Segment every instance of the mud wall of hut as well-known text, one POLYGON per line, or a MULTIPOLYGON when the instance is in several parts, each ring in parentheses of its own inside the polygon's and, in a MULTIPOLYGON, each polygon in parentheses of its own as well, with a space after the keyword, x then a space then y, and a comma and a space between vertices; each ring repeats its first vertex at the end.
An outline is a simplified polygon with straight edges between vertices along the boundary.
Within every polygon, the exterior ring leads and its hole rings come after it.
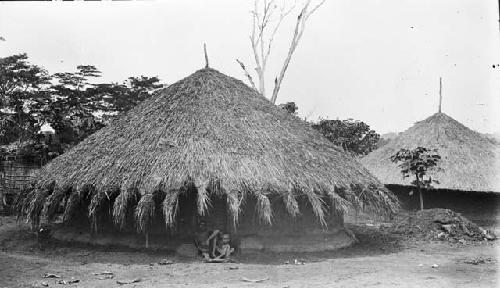
MULTIPOLYGON (((278 236, 288 237, 292 235, 317 235, 331 232, 333 233, 343 227, 344 221, 343 215, 333 210, 325 214, 326 226, 322 226, 312 209, 311 205, 308 200, 304 197, 298 199, 300 214, 293 218, 286 210, 285 206, 281 197, 271 198, 272 225, 267 224, 260 218, 257 210, 256 199, 250 196, 244 202, 241 208, 236 227, 234 224, 233 219, 227 205, 227 200, 225 196, 219 197, 212 197, 208 208, 204 216, 198 215, 196 193, 189 193, 179 198, 176 222, 173 228, 167 231, 165 227, 164 218, 161 211, 161 206, 157 206, 157 216, 151 230, 151 234, 170 234, 182 238, 187 238, 191 236, 196 232, 198 221, 204 221, 211 230, 217 229, 227 233, 239 236, 278 236)), ((134 227, 128 227, 132 230, 134 227)))
MULTIPOLYGON (((491 193, 468 191, 463 191, 440 189, 434 190, 423 190, 423 196, 424 208, 428 209, 433 208, 447 208, 459 213, 471 220, 479 223, 484 222, 486 225, 488 221, 495 221, 500 222, 500 193, 491 193)), ((387 188, 395 194, 399 199, 404 209, 416 210, 420 208, 418 193, 416 190, 411 197, 409 194, 413 187, 396 185, 387 185, 387 188)))
POLYGON ((311 234, 320 234, 343 226, 343 215, 331 211, 326 216, 326 222, 327 226, 322 226, 318 219, 314 213, 310 203, 304 197, 297 199, 298 201, 300 214, 293 218, 286 210, 285 206, 281 197, 272 200, 272 218, 271 216, 272 225, 267 224, 262 222, 256 209, 256 199, 248 199, 245 204, 239 217, 239 222, 237 228, 237 234, 244 236, 256 235, 263 236, 270 236, 277 235, 285 237, 294 235, 311 234))
MULTIPOLYGON (((209 229, 218 229, 232 236, 232 246, 242 250, 249 249, 265 249, 277 252, 294 251, 311 252, 337 249, 352 244, 353 240, 343 229, 343 215, 332 211, 324 216, 328 226, 322 226, 313 212, 311 205, 305 197, 298 199, 300 215, 292 218, 286 210, 281 197, 272 198, 272 226, 262 222, 256 209, 256 200, 249 196, 241 208, 238 224, 235 228, 226 204, 227 199, 223 197, 212 197, 210 206, 204 216, 199 216, 196 204, 196 193, 189 193, 179 198, 176 222, 173 228, 167 230, 161 210, 161 203, 157 203, 156 216, 149 235, 150 247, 157 249, 165 249, 175 251, 186 249, 190 255, 194 254, 193 237, 196 232, 198 221, 202 220, 207 222, 209 229)), ((86 216, 88 212, 84 207, 89 203, 85 203, 80 211, 76 212, 79 224, 66 225, 56 233, 56 238, 65 241, 74 241, 107 246, 119 245, 134 248, 143 248, 145 244, 144 235, 137 235, 133 222, 133 215, 128 215, 127 226, 125 230, 118 232, 111 219, 111 210, 100 217, 99 233, 90 233, 90 224, 86 216)), ((111 207, 106 206, 104 212, 111 207)))
MULTIPOLYGON (((276 197, 271 200, 271 218, 272 224, 265 223, 259 216, 256 199, 252 197, 247 198, 241 208, 236 227, 226 204, 227 200, 225 196, 219 197, 211 197, 210 204, 204 215, 198 215, 196 193, 187 193, 179 197, 175 223, 172 228, 166 229, 161 203, 157 203, 155 211, 156 216, 150 228, 150 233, 180 239, 192 240, 192 236, 196 232, 199 221, 205 221, 210 230, 219 230, 240 237, 256 236, 263 237, 273 236, 284 237, 303 235, 321 235, 327 233, 334 233, 343 228, 344 218, 342 214, 332 210, 325 214, 325 220, 326 226, 322 226, 306 197, 297 198, 300 214, 295 217, 291 216, 286 209, 282 197, 276 197)), ((116 229, 111 216, 112 212, 112 203, 107 203, 101 210, 106 211, 99 216, 98 232, 112 231, 116 229)), ((74 214, 72 224, 82 227, 90 227, 88 216, 88 199, 81 206, 74 214)), ((123 232, 128 232, 132 233, 136 230, 133 212, 133 206, 127 216, 127 224, 123 232)))

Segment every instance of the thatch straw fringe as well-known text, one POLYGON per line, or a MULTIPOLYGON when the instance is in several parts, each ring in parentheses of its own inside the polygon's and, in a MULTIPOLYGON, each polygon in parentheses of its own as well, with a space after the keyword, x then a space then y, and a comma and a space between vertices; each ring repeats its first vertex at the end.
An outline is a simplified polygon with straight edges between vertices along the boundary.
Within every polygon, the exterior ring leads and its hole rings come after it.
POLYGON ((399 207, 396 205, 391 205, 388 210, 381 202, 376 199, 382 198, 388 203, 398 203, 398 200, 394 194, 390 193, 386 193, 381 189, 373 185, 364 188, 363 193, 359 196, 363 202, 368 203, 374 203, 371 205, 366 205, 364 208, 375 213, 380 214, 389 214, 397 212, 399 207))
MULTIPOLYGON (((329 192, 328 194, 333 202, 337 203, 336 208, 342 209, 346 211, 352 209, 356 211, 360 210, 364 204, 360 202, 360 200, 357 196, 353 189, 344 187, 335 187, 334 193, 329 192)), ((368 205, 372 205, 374 203, 368 203, 368 205)))
POLYGON ((313 211, 315 215, 316 216, 323 227, 327 227, 327 223, 325 217, 325 213, 324 208, 325 204, 323 200, 320 195, 316 194, 314 191, 310 191, 306 194, 311 205, 313 211))
POLYGON ((75 187, 75 188, 68 191, 71 193, 67 199, 65 205, 65 209, 63 215, 63 222, 67 223, 70 221, 79 207, 83 207, 83 203, 88 196, 93 194, 95 190, 94 186, 86 184, 79 187, 75 187))
POLYGON ((211 206, 211 203, 210 196, 205 185, 199 185, 197 188, 197 206, 198 214, 202 216, 204 216, 207 211, 209 206, 211 206))
POLYGON ((126 226, 127 213, 132 206, 136 203, 139 196, 140 195, 137 189, 133 188, 128 189, 123 191, 117 196, 113 205, 113 222, 120 230, 124 230, 126 226))
POLYGON ((359 197, 362 191, 362 187, 358 185, 353 184, 347 189, 346 190, 348 195, 350 199, 350 203, 353 204, 354 209, 357 210, 364 210, 364 204, 359 197))
POLYGON ((242 192, 237 191, 233 191, 227 194, 227 201, 228 207, 232 217, 233 222, 233 226, 236 227, 239 221, 239 216, 244 199, 244 193, 242 192))
POLYGON ((337 213, 342 215, 346 213, 352 206, 352 204, 348 201, 343 198, 336 193, 329 192, 328 195, 331 201, 332 209, 337 213))
MULTIPOLYGON (((207 190, 212 194, 217 196, 221 196, 225 195, 225 191, 222 186, 221 188, 221 184, 220 180, 216 179, 213 179, 208 182, 207 190)), ((196 185, 199 186, 203 186, 201 185, 196 185)))
POLYGON ((144 234, 147 234, 156 214, 156 204, 154 200, 154 194, 144 194, 141 198, 136 207, 134 215, 135 215, 135 219, 137 224, 137 231, 144 234))
POLYGON ((175 219, 177 214, 178 206, 178 197, 180 192, 179 190, 175 190, 173 191, 169 191, 169 193, 166 193, 165 198, 162 204, 162 208, 165 220, 165 223, 167 228, 173 228, 175 223, 175 219))
POLYGON ((91 224, 91 227, 92 231, 97 232, 98 230, 99 219, 103 212, 103 206, 104 208, 107 201, 109 204, 109 197, 106 192, 102 191, 97 191, 90 197, 92 197, 88 208, 88 216, 90 220, 91 224))
POLYGON ((27 217, 30 221, 31 222, 31 226, 35 228, 39 226, 39 212, 40 214, 42 207, 43 209, 43 202, 45 199, 45 195, 42 194, 38 188, 35 188, 31 194, 33 195, 29 202, 27 204, 27 217))
POLYGON ((372 211, 375 213, 382 213, 383 211, 383 207, 376 201, 374 201, 374 198, 382 196, 383 195, 376 195, 381 193, 380 192, 380 191, 374 187, 370 188, 366 187, 364 187, 362 191, 359 196, 358 196, 363 203, 374 203, 374 205, 371 205, 363 207, 365 210, 372 211), (373 193, 369 192, 373 190, 373 193))
POLYGON ((272 210, 270 201, 268 197, 262 193, 256 193, 257 202, 256 207, 257 214, 259 219, 262 223, 272 225, 272 210))
POLYGON ((63 215, 63 222, 67 223, 68 222, 70 221, 73 216, 74 213, 77 209, 80 203, 81 199, 81 194, 79 193, 71 193, 66 203, 65 209, 63 215))
POLYGON ((35 191, 34 187, 30 186, 22 190, 17 196, 15 203, 15 208, 17 212, 17 217, 16 221, 19 221, 22 217, 22 216, 27 214, 27 209, 29 205, 30 200, 33 199, 35 191))
POLYGON ((61 205, 61 203, 64 198, 67 194, 68 193, 68 189, 67 189, 56 187, 54 191, 48 198, 45 204, 44 211, 43 209, 42 215, 46 217, 47 221, 49 221, 49 222, 54 220, 57 213, 58 209, 61 205))
POLYGON ((286 209, 291 216, 294 217, 295 217, 300 214, 299 206, 297 201, 292 190, 286 194, 285 194, 283 198, 286 209))
POLYGON ((108 207, 108 212, 106 212, 110 215, 113 215, 113 205, 115 200, 120 193, 121 192, 119 187, 117 186, 108 186, 103 189, 109 205, 107 205, 108 207))
POLYGON ((52 184, 46 187, 42 188, 36 188, 34 191, 34 196, 29 203, 29 206, 27 212, 27 216, 31 223, 33 229, 38 228, 40 223, 41 213, 45 205, 46 199, 50 196, 53 191, 55 183, 53 181, 52 184))

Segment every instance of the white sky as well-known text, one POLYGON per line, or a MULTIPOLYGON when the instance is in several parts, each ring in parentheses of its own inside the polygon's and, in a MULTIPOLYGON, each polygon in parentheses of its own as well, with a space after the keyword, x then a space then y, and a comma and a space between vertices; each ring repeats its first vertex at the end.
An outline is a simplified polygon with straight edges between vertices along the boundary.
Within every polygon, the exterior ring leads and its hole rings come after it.
MULTIPOLYGON (((487 133, 500 132, 500 119, 494 111, 500 111, 500 68, 493 68, 492 64, 500 64, 500 38, 497 0, 328 0, 309 20, 302 40, 290 65, 277 102, 295 101, 299 107, 299 115, 314 121, 321 117, 346 119, 351 118, 363 120, 379 133, 405 130, 414 123, 437 112, 439 77, 443 77, 443 111, 472 129, 487 133)), ((130 76, 159 76, 162 81, 171 84, 204 66, 203 43, 207 43, 211 67, 231 76, 244 80, 243 73, 234 59, 238 58, 253 67, 251 50, 249 40, 252 0, 220 0, 214 1, 178 0, 165 2, 62 2, 26 3, 0 2, 0 33, 7 41, 0 41, 0 57, 27 52, 32 62, 48 69, 51 73, 74 70, 80 64, 96 65, 103 73, 102 81, 121 81, 130 76)), ((267 82, 271 84, 286 54, 296 16, 291 16, 283 24, 271 57, 267 82)))

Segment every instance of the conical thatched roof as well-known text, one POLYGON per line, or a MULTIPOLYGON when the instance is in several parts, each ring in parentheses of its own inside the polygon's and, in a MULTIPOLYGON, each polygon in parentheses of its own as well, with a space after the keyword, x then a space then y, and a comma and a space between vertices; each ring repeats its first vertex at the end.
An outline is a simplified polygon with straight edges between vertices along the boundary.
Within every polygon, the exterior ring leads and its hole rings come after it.
POLYGON ((385 184, 409 185, 413 179, 403 178, 399 167, 389 159, 401 148, 413 149, 419 146, 434 149, 438 149, 438 153, 442 158, 439 164, 441 171, 437 170, 429 173, 433 179, 439 180, 439 184, 434 184, 434 188, 456 190, 494 192, 500 192, 500 172, 499 163, 500 150, 497 144, 480 134, 468 128, 444 113, 437 113, 416 124, 385 145, 374 151, 360 161, 385 184))
POLYGON ((237 219, 239 205, 246 196, 256 197, 263 211, 269 211, 271 197, 282 197, 291 215, 299 213, 295 197, 306 196, 320 220, 326 212, 326 198, 338 207, 344 208, 351 204, 381 211, 386 211, 395 207, 394 198, 375 177, 351 157, 332 144, 302 120, 280 109, 240 81, 209 68, 205 68, 163 90, 122 116, 69 151, 53 160, 41 170, 36 189, 27 196, 26 209, 30 218, 36 222, 45 212, 50 217, 56 203, 65 197, 70 197, 66 206, 65 217, 69 215, 76 197, 90 197, 89 216, 94 217, 102 201, 118 195, 112 204, 115 223, 122 227, 127 209, 134 209, 140 225, 154 214, 153 193, 160 191, 165 220, 169 226, 174 221, 177 197, 188 184, 198 188, 198 207, 201 214, 205 210, 210 193, 226 193, 232 215, 237 219))

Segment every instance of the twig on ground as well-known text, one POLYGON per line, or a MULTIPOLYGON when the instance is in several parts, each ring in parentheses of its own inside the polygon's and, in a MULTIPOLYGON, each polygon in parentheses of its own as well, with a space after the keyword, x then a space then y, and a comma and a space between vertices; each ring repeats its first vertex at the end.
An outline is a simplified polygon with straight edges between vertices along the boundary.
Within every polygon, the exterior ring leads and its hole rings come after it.
POLYGON ((271 278, 267 277, 262 279, 251 279, 244 277, 242 277, 241 281, 245 282, 256 283, 260 283, 270 279, 271 278))

